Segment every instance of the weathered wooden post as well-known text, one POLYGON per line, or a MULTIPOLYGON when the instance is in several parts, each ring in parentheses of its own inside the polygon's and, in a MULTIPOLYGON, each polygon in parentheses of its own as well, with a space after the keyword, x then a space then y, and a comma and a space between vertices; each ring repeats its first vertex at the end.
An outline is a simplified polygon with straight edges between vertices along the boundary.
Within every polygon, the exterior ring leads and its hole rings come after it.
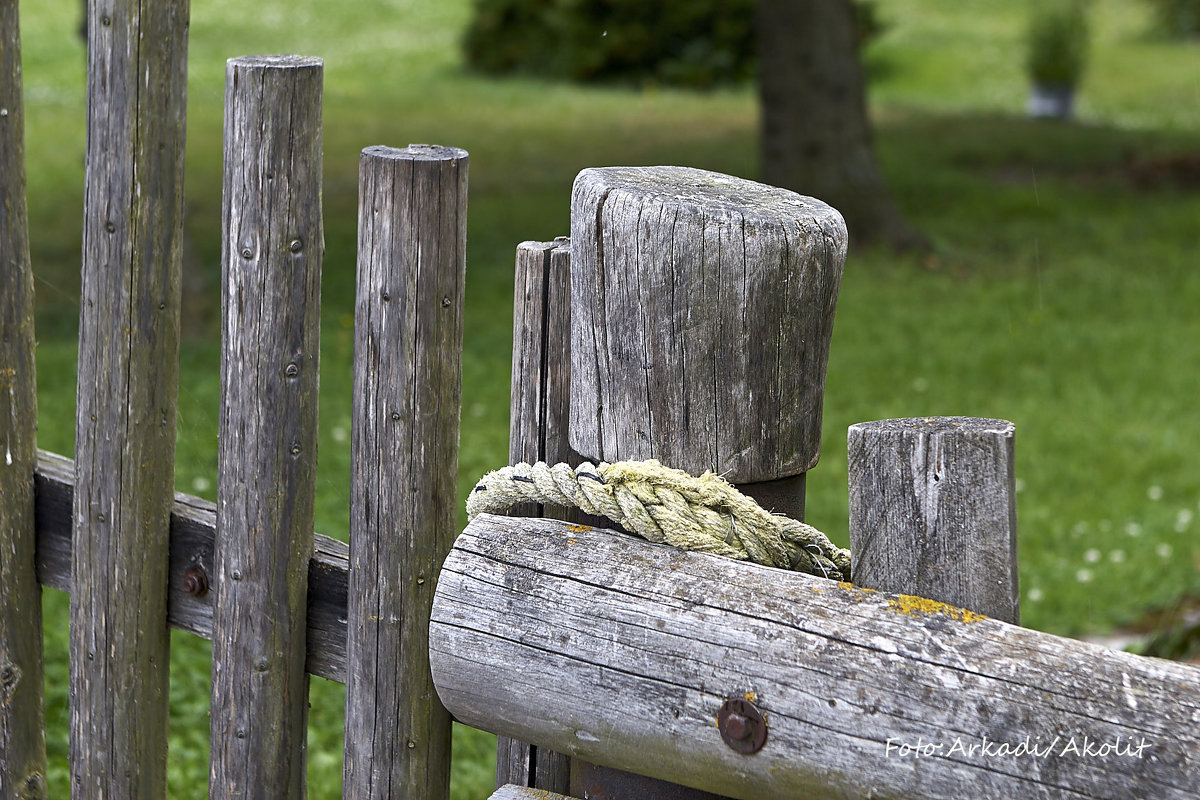
POLYGON ((713 470, 757 497, 763 489, 777 489, 768 502, 775 510, 799 517, 803 507, 803 475, 819 458, 821 412, 829 342, 846 249, 846 232, 840 215, 825 203, 784 190, 701 170, 661 167, 588 169, 578 175, 572 196, 572 307, 570 437, 572 447, 589 459, 655 458, 689 472, 713 470))
POLYGON ((321 59, 292 56, 234 58, 227 63, 225 139, 222 329, 222 379, 213 628, 210 798, 240 798, 270 794, 303 798, 304 786, 308 680, 304 666, 309 559, 312 554, 317 431, 320 277, 324 245, 321 212, 321 59))
MULTIPOLYGON (((846 254, 847 234, 841 215, 824 203, 789 191, 689 167, 587 169, 580 173, 573 188, 571 215, 571 363, 569 425, 571 447, 587 460, 655 459, 688 472, 718 472, 775 511, 802 519, 804 504, 804 473, 818 463, 824 382, 835 307, 846 254)), ((643 797, 663 797, 667 789, 580 764, 573 772, 574 794, 584 795, 619 782, 623 790, 643 797)))
POLYGON ((464 291, 468 154, 457 148, 412 145, 403 150, 374 146, 363 151, 360 166, 359 243, 355 337, 350 563, 347 621, 346 727, 343 795, 347 798, 447 798, 449 788, 451 720, 433 690, 428 663, 429 614, 437 575, 455 534, 464 291))
POLYGON ((853 582, 860 587, 926 597, 1016 624, 1019 620, 1014 464, 1014 425, 1004 420, 957 417, 934 417, 877 421, 852 425, 848 432, 850 523, 853 582))
POLYGON ((29 255, 25 190, 24 127, 18 6, 16 0, 0 1, 0 444, 4 454, 0 466, 0 797, 45 797, 46 752, 44 735, 41 592, 35 568, 36 532, 33 476, 37 461, 36 440, 37 419, 34 338, 33 281, 29 255))
POLYGON ((162 797, 166 792, 168 636, 166 612, 169 514, 174 497, 173 477, 177 396, 186 90, 188 0, 141 3, 131 0, 89 4, 88 105, 76 439, 71 611, 71 772, 74 797, 162 797))
MULTIPOLYGON (((509 456, 510 463, 542 461, 552 463, 573 461, 567 429, 570 373, 570 243, 565 236, 549 242, 524 241, 517 247, 514 280, 514 317, 509 456)), ((570 758, 503 735, 498 738, 497 761, 497 786, 513 783, 555 792, 568 792, 570 783, 570 758)), ((517 507, 512 514, 576 520, 577 512, 551 508, 517 507)))

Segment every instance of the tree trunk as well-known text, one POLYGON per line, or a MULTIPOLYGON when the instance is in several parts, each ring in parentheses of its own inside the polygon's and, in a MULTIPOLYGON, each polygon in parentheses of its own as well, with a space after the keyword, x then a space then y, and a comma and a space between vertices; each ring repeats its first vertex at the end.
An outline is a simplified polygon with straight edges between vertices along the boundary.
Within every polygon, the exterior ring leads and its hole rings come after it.
POLYGON ((880 241, 899 249, 925 246, 925 239, 906 224, 885 185, 874 156, 865 99, 865 83, 859 55, 851 0, 759 0, 757 8, 763 181, 823 200, 842 212, 853 241, 880 241))

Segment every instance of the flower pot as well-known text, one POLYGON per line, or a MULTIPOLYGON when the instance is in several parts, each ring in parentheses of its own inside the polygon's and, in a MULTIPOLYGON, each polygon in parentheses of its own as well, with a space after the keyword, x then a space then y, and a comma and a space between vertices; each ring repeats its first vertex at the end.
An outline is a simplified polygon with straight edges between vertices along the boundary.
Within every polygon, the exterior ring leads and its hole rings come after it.
POLYGON ((1055 85, 1042 85, 1034 84, 1031 89, 1028 105, 1028 115, 1035 118, 1049 118, 1066 119, 1073 117, 1073 105, 1075 90, 1073 86, 1055 85))

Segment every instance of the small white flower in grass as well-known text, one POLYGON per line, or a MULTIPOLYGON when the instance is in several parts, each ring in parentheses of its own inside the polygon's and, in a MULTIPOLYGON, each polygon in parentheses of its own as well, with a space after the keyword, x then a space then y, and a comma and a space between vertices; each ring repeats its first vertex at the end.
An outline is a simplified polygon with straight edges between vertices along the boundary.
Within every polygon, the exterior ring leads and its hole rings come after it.
POLYGON ((929 386, 928 380, 922 377, 917 377, 912 383, 912 388, 914 392, 923 393, 927 391, 929 386))
POLYGON ((1020 493, 1024 491, 1025 487, 1025 482, 1020 478, 1015 478, 1014 483, 1014 489, 1016 493, 1020 493))
POLYGON ((193 490, 197 492, 203 492, 209 489, 211 485, 210 481, 206 477, 200 476, 193 479, 192 484, 193 490))
POLYGON ((1109 553, 1109 560, 1114 563, 1123 563, 1126 559, 1126 554, 1124 550, 1120 549, 1115 549, 1109 553))
POLYGON ((1086 521, 1080 521, 1075 524, 1072 529, 1072 536, 1077 538, 1088 532, 1088 525, 1086 521))
POLYGON ((1032 587, 1027 593, 1027 597, 1028 601, 1036 603, 1041 601, 1045 595, 1040 587, 1032 587))
POLYGON ((1174 527, 1176 532, 1184 532, 1190 525, 1193 519, 1193 512, 1187 508, 1181 508, 1177 513, 1174 527))
POLYGON ((1100 552, 1096 549, 1092 548, 1086 551, 1084 555, 1084 560, 1088 563, 1095 563, 1099 561, 1101 556, 1100 552))
POLYGON ((1126 534, 1131 537, 1139 537, 1142 533, 1142 527, 1137 521, 1131 521, 1126 524, 1125 529, 1126 534))
POLYGON ((1158 485, 1150 485, 1147 490, 1147 496, 1150 501, 1159 501, 1163 498, 1164 491, 1162 487, 1158 485))
POLYGON ((331 433, 333 440, 340 443, 346 441, 348 434, 347 429, 341 426, 337 426, 332 429, 331 433))
POLYGON ((1078 583, 1087 583, 1091 581, 1093 577, 1093 572, 1089 569, 1081 569, 1076 571, 1075 576, 1078 583))
POLYGON ((1170 545, 1166 543, 1161 543, 1156 546, 1155 551, 1160 558, 1166 559, 1170 557, 1172 553, 1172 549, 1170 545))

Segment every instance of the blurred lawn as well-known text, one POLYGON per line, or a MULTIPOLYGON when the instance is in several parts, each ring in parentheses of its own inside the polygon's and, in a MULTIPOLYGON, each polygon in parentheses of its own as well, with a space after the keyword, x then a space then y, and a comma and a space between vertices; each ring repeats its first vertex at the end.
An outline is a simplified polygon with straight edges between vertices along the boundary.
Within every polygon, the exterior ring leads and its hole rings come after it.
MULTIPOLYGON (((890 0, 880 6, 889 27, 870 52, 878 148, 893 191, 914 223, 937 241, 935 254, 917 258, 851 249, 829 365, 822 462, 809 477, 809 520, 846 543, 846 427, 853 422, 890 417, 951 414, 1002 417, 1016 422, 1023 623, 1067 635, 1103 630, 1200 585, 1195 516, 1200 512, 1200 435, 1194 399, 1200 395, 1200 277, 1195 249, 1200 200, 1200 47, 1150 37, 1147 6, 1127 0, 1097 0, 1092 64, 1082 91, 1077 125, 1024 119, 1023 4, 965 0, 890 0)), ((292 52, 325 57, 325 258, 318 530, 344 538, 347 515, 357 153, 366 145, 429 142, 462 146, 472 153, 461 486, 506 459, 513 248, 524 239, 549 239, 567 231, 570 182, 587 165, 675 163, 756 176, 756 100, 750 87, 695 94, 653 88, 586 88, 474 76, 463 72, 455 41, 469 14, 469 0, 367 0, 335 5, 304 0, 193 0, 190 49, 185 326, 182 359, 177 488, 212 499, 216 470, 222 97, 225 59, 246 53, 292 52)), ((43 0, 22 7, 31 238, 38 293, 40 445, 69 455, 72 449, 85 98, 77 0, 43 0)), ((171 797, 206 796, 208 647, 196 638, 176 633, 172 661, 171 797)), ((52 796, 66 796, 66 597, 47 591, 47 677, 52 796)), ((310 797, 339 796, 342 687, 313 679, 310 742, 310 797)), ((491 739, 462 729, 456 732, 455 798, 485 797, 491 780, 491 739)))

